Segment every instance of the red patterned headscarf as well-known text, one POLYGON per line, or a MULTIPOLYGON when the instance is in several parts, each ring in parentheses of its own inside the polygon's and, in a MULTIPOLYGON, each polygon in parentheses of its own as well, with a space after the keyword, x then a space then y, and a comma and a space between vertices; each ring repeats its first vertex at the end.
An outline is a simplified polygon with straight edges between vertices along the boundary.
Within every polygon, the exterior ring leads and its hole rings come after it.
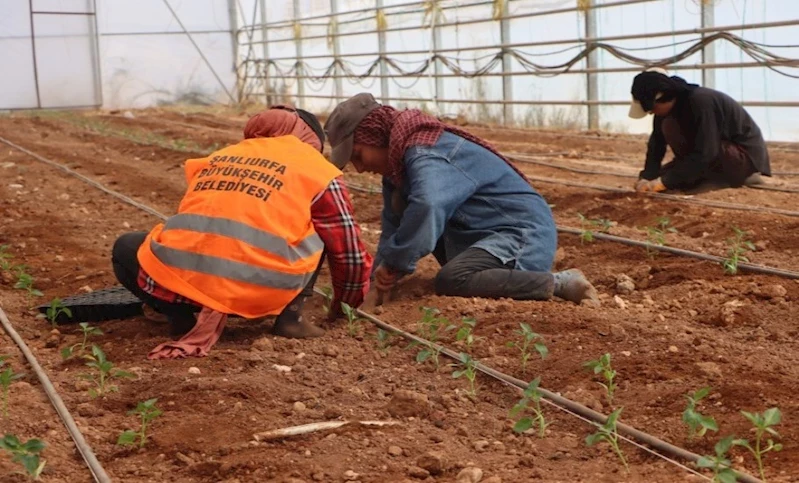
POLYGON ((407 149, 412 146, 433 146, 445 130, 476 144, 488 150, 502 159, 529 184, 529 181, 521 171, 487 142, 459 128, 445 124, 434 117, 426 114, 418 109, 411 109, 399 111, 389 106, 380 106, 368 114, 359 124, 354 133, 354 143, 389 149, 389 171, 387 175, 395 186, 401 186, 404 170, 403 158, 407 149))

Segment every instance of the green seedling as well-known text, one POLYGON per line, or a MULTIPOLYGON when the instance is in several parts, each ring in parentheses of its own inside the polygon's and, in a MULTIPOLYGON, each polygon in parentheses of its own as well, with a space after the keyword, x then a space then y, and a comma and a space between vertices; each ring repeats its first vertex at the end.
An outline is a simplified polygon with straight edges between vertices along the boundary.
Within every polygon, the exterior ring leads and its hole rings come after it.
POLYGON ((590 219, 577 212, 577 216, 580 221, 581 229, 580 237, 581 243, 588 242, 593 242, 595 238, 594 234, 596 230, 603 233, 608 233, 613 224, 614 223, 607 219, 590 219))
POLYGON ((158 398, 153 398, 137 404, 136 408, 126 413, 129 415, 137 414, 140 418, 140 427, 138 431, 130 430, 126 430, 121 433, 118 439, 117 444, 122 446, 135 444, 137 439, 139 448, 145 447, 147 439, 147 425, 161 415, 162 411, 155 406, 158 398))
POLYGON ((467 349, 471 349, 471 347, 475 341, 484 338, 482 337, 474 336, 473 331, 477 323, 475 318, 471 317, 463 317, 461 328, 454 325, 447 326, 446 330, 458 329, 456 333, 456 341, 462 342, 466 345, 467 349))
POLYGON ((462 352, 459 355, 459 359, 463 369, 454 371, 451 377, 456 378, 464 377, 469 381, 470 387, 468 394, 472 397, 476 397, 476 389, 475 385, 476 373, 476 361, 468 354, 462 352))
POLYGON ((109 382, 114 379, 129 378, 136 377, 128 372, 114 368, 113 363, 107 360, 105 353, 96 345, 92 345, 92 354, 83 356, 87 361, 86 366, 96 370, 96 374, 82 374, 80 377, 88 380, 94 383, 95 387, 89 389, 89 393, 92 398, 102 396, 110 392, 117 392, 119 388, 115 385, 110 385, 109 382))
POLYGON ((717 442, 714 448, 715 456, 703 456, 697 462, 697 467, 709 469, 713 471, 713 483, 737 483, 737 473, 730 467, 731 463, 727 455, 733 444, 734 440, 734 436, 728 436, 717 442))
POLYGON ((520 351, 520 355, 522 370, 526 370, 526 365, 531 355, 530 349, 533 348, 538 352, 542 359, 546 358, 548 354, 548 347, 542 342, 536 342, 536 340, 541 339, 541 336, 532 330, 529 324, 524 323, 520 323, 520 329, 513 332, 521 337, 521 340, 517 342, 508 342, 506 346, 511 347, 515 347, 520 351))
POLYGON ((385 353, 388 351, 391 341, 394 335, 392 332, 387 331, 383 329, 378 329, 377 333, 375 337, 379 352, 385 353))
POLYGON ((14 256, 8 252, 10 246, 6 244, 0 246, 0 270, 7 271, 11 270, 10 258, 11 260, 14 256))
POLYGON ((354 337, 357 335, 360 328, 360 322, 362 318, 358 316, 356 310, 352 308, 348 303, 342 302, 341 307, 347 319, 347 332, 349 336, 354 337))
POLYGON ((609 415, 605 424, 600 426, 596 425, 599 428, 597 432, 586 437, 586 442, 587 446, 592 446, 604 440, 609 443, 612 448, 623 464, 627 472, 629 472, 629 467, 625 457, 619 446, 619 442, 617 430, 617 422, 623 408, 619 408, 609 415))
POLYGON ((18 279, 13 288, 26 290, 29 298, 35 296, 39 297, 44 295, 41 291, 37 289, 33 286, 34 280, 32 276, 27 273, 19 272, 18 275, 18 279))
POLYGON ((665 236, 669 233, 677 233, 677 229, 670 226, 670 219, 667 217, 658 217, 656 220, 657 225, 654 227, 646 227, 645 229, 647 233, 647 246, 646 250, 649 257, 653 257, 657 251, 651 248, 653 246, 665 246, 665 236))
POLYGON ((768 434, 777 437, 781 436, 771 427, 780 423, 781 419, 781 413, 779 409, 775 407, 766 410, 762 414, 743 411, 740 412, 754 425, 753 431, 755 432, 755 444, 753 448, 747 439, 737 439, 733 441, 733 445, 746 448, 754 457, 757 463, 762 481, 766 481, 764 470, 763 459, 765 454, 772 451, 777 452, 781 451, 783 446, 779 443, 775 443, 771 438, 767 438, 765 447, 763 447, 763 437, 768 434))
POLYGON ((64 314, 71 319, 72 315, 71 309, 63 305, 61 298, 55 298, 51 300, 50 305, 46 310, 46 314, 38 314, 36 318, 46 318, 50 322, 53 327, 57 327, 57 320, 60 314, 64 314))
POLYGON ((725 272, 731 275, 737 274, 738 270, 738 266, 741 261, 747 263, 750 261, 746 256, 747 253, 755 250, 755 246, 751 241, 747 240, 749 233, 733 226, 734 237, 727 239, 728 251, 728 257, 722 262, 725 272))
POLYGON ((527 387, 523 393, 523 398, 510 410, 510 416, 515 417, 520 414, 524 414, 525 411, 533 411, 534 417, 523 417, 516 422, 513 428, 513 432, 523 433, 535 425, 537 425, 539 438, 544 438, 546 429, 551 423, 547 422, 541 408, 540 402, 543 396, 539 388, 540 382, 540 377, 536 377, 527 387))
POLYGON ((691 394, 685 396, 688 401, 687 406, 682 415, 682 421, 688 426, 690 439, 704 436, 708 430, 716 432, 719 428, 713 417, 703 415, 696 410, 697 403, 709 395, 710 391, 710 387, 704 387, 691 394))
POLYGON ((8 397, 11 384, 16 380, 21 378, 25 375, 20 373, 15 373, 9 364, 5 362, 10 356, 0 356, 0 375, 0 388, 2 388, 2 414, 4 417, 8 417, 8 397), (4 365, 6 369, 3 369, 4 365))
MULTIPOLYGON (((94 335, 102 335, 103 333, 99 328, 93 327, 85 322, 81 322, 79 325, 81 329, 83 337, 81 342, 65 348, 61 350, 61 355, 64 360, 70 359, 72 357, 78 352, 82 355, 84 354, 89 336, 94 335)), ((71 314, 68 314, 71 318, 71 314)))
POLYGON ((47 462, 40 459, 39 453, 45 448, 45 444, 39 439, 31 439, 22 444, 15 434, 6 433, 0 441, 0 448, 8 452, 12 455, 12 462, 21 464, 30 478, 35 481, 38 480, 47 462))
POLYGON ((586 367, 593 370, 594 374, 602 373, 606 383, 597 382, 606 390, 606 397, 609 405, 612 405, 614 393, 618 386, 614 382, 617 373, 611 366, 611 353, 606 353, 597 360, 589 361, 583 364, 586 367))
MULTIPOLYGON (((416 360, 419 364, 429 359, 433 360, 437 369, 439 366, 439 356, 441 349, 437 344, 440 329, 447 323, 447 319, 439 316, 440 312, 438 309, 429 307, 420 307, 420 310, 423 314, 422 318, 417 324, 417 333, 423 338, 429 341, 432 345, 427 345, 417 353, 416 360)), ((420 343, 414 342, 410 346, 418 345, 420 343)))
POLYGON ((333 297, 333 290, 331 286, 326 286, 321 289, 323 293, 324 302, 323 303, 323 309, 325 314, 329 314, 331 310, 331 306, 333 297))

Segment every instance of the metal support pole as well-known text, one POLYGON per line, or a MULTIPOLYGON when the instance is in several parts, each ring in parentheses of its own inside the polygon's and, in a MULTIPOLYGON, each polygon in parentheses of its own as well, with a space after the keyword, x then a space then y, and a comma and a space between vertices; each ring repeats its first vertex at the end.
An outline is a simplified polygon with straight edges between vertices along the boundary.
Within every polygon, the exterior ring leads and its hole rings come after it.
MULTIPOLYGON (((332 42, 333 58, 336 63, 334 74, 339 75, 341 72, 341 68, 338 64, 340 61, 340 45, 339 36, 337 35, 338 29, 338 22, 337 18, 338 10, 338 0, 330 0, 332 19, 331 17, 331 22, 335 22, 335 29, 331 34, 333 35, 332 42)), ((337 76, 334 80, 335 94, 338 97, 342 97, 343 93, 342 78, 337 76)))
MULTIPOLYGON (((439 107, 439 103, 444 91, 444 79, 440 76, 443 72, 443 66, 440 59, 436 59, 434 63, 434 73, 435 77, 434 92, 434 106, 438 114, 442 114, 439 107)), ((438 27, 439 21, 439 12, 438 8, 435 8, 432 14, 433 18, 431 19, 432 39, 432 54, 437 55, 442 46, 442 41, 441 28, 438 27)))
MULTIPOLYGON (((502 60, 503 86, 503 97, 504 101, 508 102, 513 100, 512 56, 508 53, 504 53, 502 60)), ((510 35, 510 20, 506 18, 509 14, 508 7, 508 2, 502 2, 502 10, 500 24, 500 41, 502 45, 509 44, 511 40, 510 35)), ((510 102, 504 105, 504 125, 509 126, 514 125, 513 105, 510 102)))
POLYGON ((229 25, 231 33, 232 50, 233 58, 233 71, 236 77, 236 102, 241 103, 242 99, 244 79, 239 70, 240 68, 239 50, 238 33, 238 24, 236 4, 236 0, 228 0, 229 25))
POLYGON ((94 48, 92 51, 92 60, 95 70, 95 101, 99 107, 103 105, 103 95, 102 72, 100 50, 100 36, 97 19, 98 15, 97 8, 97 1, 93 0, 92 4, 93 8, 93 21, 92 26, 93 34, 94 48))
POLYGON ((33 72, 37 103, 37 109, 42 107, 40 95, 36 54, 35 32, 34 23, 34 17, 33 0, 29 0, 30 29, 32 53, 33 72))
POLYGON ((297 67, 296 71, 297 75, 297 96, 298 98, 297 107, 304 108, 305 104, 305 82, 303 78, 303 71, 302 64, 303 52, 301 28, 297 23, 301 15, 300 12, 301 11, 300 0, 293 0, 293 14, 294 30, 296 50, 296 57, 297 67))
MULTIPOLYGON (((591 0, 585 13, 585 30, 587 39, 592 39, 597 37, 597 11, 593 8, 595 0, 591 0)), ((597 101, 599 96, 598 74, 589 72, 586 77, 587 85, 587 101, 597 101)), ((599 106, 595 104, 588 104, 588 130, 599 130, 599 106)), ((598 51, 594 50, 586 58, 586 65, 587 69, 599 68, 599 55, 598 51)), ((590 43, 586 42, 586 48, 590 47, 590 43)))
POLYGON ((260 0, 262 31, 262 42, 263 40, 262 51, 264 66, 263 74, 264 76, 264 92, 265 98, 264 100, 266 105, 271 105, 269 78, 269 67, 268 63, 269 57, 269 53, 268 30, 266 26, 267 22, 266 4, 266 0, 260 0))
MULTIPOLYGON (((386 104, 389 96, 388 71, 384 57, 386 50, 386 34, 383 30, 380 25, 377 26, 378 40, 378 53, 380 57, 381 93, 381 103, 386 104)), ((382 13, 383 5, 383 0, 376 0, 376 13, 382 13)))
MULTIPOLYGON (((713 2, 701 2, 701 28, 712 28, 715 22, 714 7, 713 2)), ((702 64, 715 64, 715 45, 710 44, 703 47, 702 54, 702 64)), ((703 87, 711 88, 715 88, 715 71, 707 68, 702 68, 703 87)), ((702 36, 703 40, 706 36, 703 32, 702 36)))

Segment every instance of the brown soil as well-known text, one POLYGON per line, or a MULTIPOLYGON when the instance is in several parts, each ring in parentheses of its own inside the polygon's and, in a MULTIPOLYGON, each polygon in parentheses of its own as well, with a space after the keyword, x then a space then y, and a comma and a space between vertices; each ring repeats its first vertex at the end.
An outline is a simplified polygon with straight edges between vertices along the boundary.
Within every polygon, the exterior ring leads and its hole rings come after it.
MULTIPOLYGON (((461 468, 475 466, 505 482, 701 481, 689 473, 626 444, 622 446, 631 464, 627 474, 607 445, 587 448, 583 442, 592 427, 552 408, 544 409, 552 422, 544 439, 513 434, 508 411, 520 397, 516 391, 479 375, 477 398, 466 396, 467 381, 453 378, 444 358, 440 369, 413 361, 417 350, 396 339, 385 353, 377 349, 374 328, 364 323, 356 337, 350 337, 343 323, 329 329, 325 338, 296 342, 269 336, 270 324, 233 321, 207 359, 150 362, 146 352, 169 338, 165 325, 139 318, 98 324, 105 333, 95 339, 116 366, 135 373, 136 379, 119 381, 119 391, 93 400, 77 375, 88 370, 80 361, 61 361, 60 348, 79 341, 77 326, 61 326, 58 336, 28 308, 30 303, 8 275, 0 283, 1 306, 41 362, 107 471, 115 481, 414 481, 433 471, 427 481, 454 481, 461 468), (255 442, 254 433, 305 423, 334 420, 399 420, 399 425, 373 429, 355 427, 268 442, 255 442), (152 424, 152 437, 142 451, 115 446, 119 433, 137 423, 127 412, 140 401, 157 397, 164 414, 152 424), (388 403, 404 390, 428 401, 414 416, 395 416, 388 403), (274 364, 292 367, 289 373, 277 372, 274 364)), ((766 456, 768 481, 799 481, 799 405, 796 401, 799 359, 795 350, 798 282, 772 276, 742 274, 730 277, 716 264, 662 254, 649 258, 644 250, 607 242, 581 243, 575 235, 561 236, 558 268, 580 267, 603 294, 600 309, 557 301, 539 302, 448 298, 431 295, 437 264, 428 258, 379 317, 413 332, 421 306, 438 307, 451 322, 470 315, 478 319, 473 355, 489 365, 526 380, 541 375, 543 386, 606 413, 623 406, 622 421, 673 443, 706 455, 721 435, 751 436, 740 411, 761 411, 777 405, 784 414, 779 429, 784 451, 766 456), (722 431, 691 442, 680 419, 687 393, 706 385, 714 389, 699 409, 717 419, 722 431), (520 322, 529 323, 545 340, 551 355, 545 360, 533 358, 524 372, 515 351, 507 346, 520 322), (612 408, 604 401, 596 379, 581 364, 610 351, 620 385, 612 408), (637 287, 630 295, 617 293, 616 277, 627 274, 637 287)), ((172 214, 185 189, 181 163, 239 137, 248 113, 147 110, 128 120, 118 113, 97 112, 17 115, 0 119, 0 136, 74 169, 164 213, 172 214)), ((4 145, 0 147, 0 244, 10 244, 14 262, 26 264, 43 296, 34 303, 116 284, 109 260, 114 238, 130 230, 149 230, 158 219, 4 145)), ((724 256, 732 225, 751 231, 759 249, 748 256, 754 262, 797 271, 795 233, 799 219, 781 215, 731 210, 534 182, 552 206, 559 224, 579 227, 577 214, 616 221, 609 233, 645 240, 644 227, 667 215, 678 232, 667 235, 666 244, 724 256)), ((24 438, 38 437, 46 441, 44 481, 89 481, 90 476, 41 389, 9 338, 0 338, 0 354, 11 354, 14 367, 28 376, 11 387, 12 417, 1 427, 24 438)), ((642 137, 508 130, 466 126, 506 150, 566 154, 552 161, 628 173, 637 171, 645 141, 642 137)), ((704 193, 698 198, 793 210, 799 195, 744 189, 704 193)), ((380 196, 354 191, 353 198, 369 247, 374 250, 379 231, 380 196)), ((602 175, 586 175, 532 165, 520 165, 530 175, 628 188, 631 179, 602 175)), ((799 154, 777 150, 772 153, 775 170, 798 171, 799 154)), ((732 455, 738 466, 757 472, 751 456, 737 448, 732 455)), ((378 178, 347 172, 348 179, 362 186, 378 186, 378 178)), ((324 319, 319 299, 306 312, 313 319, 324 319)), ((0 458, 0 475, 10 474, 13 467, 6 457, 0 458)), ((456 348, 451 331, 442 340, 456 348)))

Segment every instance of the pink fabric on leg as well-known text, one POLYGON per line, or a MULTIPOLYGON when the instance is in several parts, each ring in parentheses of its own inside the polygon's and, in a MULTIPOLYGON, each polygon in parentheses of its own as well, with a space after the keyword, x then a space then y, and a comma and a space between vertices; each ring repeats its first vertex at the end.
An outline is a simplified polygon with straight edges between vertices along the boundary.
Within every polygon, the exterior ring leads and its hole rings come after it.
POLYGON ((177 341, 160 344, 148 354, 148 359, 174 359, 186 357, 203 357, 207 355, 210 349, 218 340, 225 326, 228 315, 208 308, 203 307, 192 330, 177 341))

